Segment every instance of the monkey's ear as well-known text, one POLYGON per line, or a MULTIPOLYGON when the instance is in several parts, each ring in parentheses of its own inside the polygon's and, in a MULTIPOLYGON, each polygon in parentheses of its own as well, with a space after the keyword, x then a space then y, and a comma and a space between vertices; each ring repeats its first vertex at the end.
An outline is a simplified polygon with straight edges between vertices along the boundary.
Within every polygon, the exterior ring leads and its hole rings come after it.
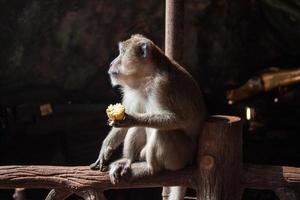
POLYGON ((148 56, 148 49, 149 51, 148 44, 144 42, 140 44, 139 47, 139 53, 140 57, 145 58, 148 56))

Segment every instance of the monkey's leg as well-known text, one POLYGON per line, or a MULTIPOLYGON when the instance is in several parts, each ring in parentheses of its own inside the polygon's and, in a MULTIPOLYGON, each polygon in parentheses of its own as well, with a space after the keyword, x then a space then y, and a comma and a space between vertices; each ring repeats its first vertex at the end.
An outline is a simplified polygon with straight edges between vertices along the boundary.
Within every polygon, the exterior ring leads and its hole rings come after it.
POLYGON ((185 193, 187 188, 183 186, 173 186, 171 187, 163 187, 162 192, 162 199, 165 200, 184 200, 185 193))
MULTIPOLYGON (((153 166, 162 166, 163 169, 174 170, 178 170, 184 168, 188 163, 191 159, 193 154, 194 148, 194 144, 191 140, 185 133, 184 131, 180 130, 169 131, 163 130, 157 130, 153 131, 149 140, 147 152, 147 162, 152 163, 153 166), (155 152, 160 152, 159 154, 155 152)), ((181 186, 175 186, 173 187, 163 187, 162 196, 164 200, 183 200, 186 188, 181 186)))
POLYGON ((123 158, 121 159, 116 161, 110 165, 110 169, 109 173, 110 179, 113 184, 119 183, 121 180, 130 181, 147 176, 154 174, 154 170, 150 167, 148 166, 147 162, 138 162, 132 163, 130 168, 125 175, 122 176, 121 173, 125 165, 127 164, 128 160, 129 159, 123 158))
POLYGON ((179 130, 170 131, 153 129, 148 129, 146 133, 150 136, 147 138, 146 151, 146 162, 142 162, 132 163, 131 168, 131 175, 130 179, 132 180, 155 174, 163 169, 172 170, 178 170, 184 168, 191 159, 193 155, 193 143, 191 140, 183 131, 179 130))
POLYGON ((130 169, 132 162, 133 162, 139 159, 139 156, 142 149, 145 145, 146 141, 146 136, 145 129, 143 128, 133 127, 135 128, 130 128, 127 133, 124 141, 123 154, 123 158, 112 163, 110 167, 110 177, 112 182, 115 183, 119 182, 121 178, 122 179, 126 180, 130 175, 130 169))
POLYGON ((131 181, 148 176, 152 175, 159 172, 160 170, 159 168, 155 169, 154 169, 150 166, 149 166, 147 162, 136 162, 131 164, 130 173, 130 177, 128 179, 131 181))
POLYGON ((183 200, 185 195, 186 190, 187 188, 183 186, 173 186, 171 187, 163 187, 162 192, 162 200, 183 200))
POLYGON ((184 200, 184 198, 187 187, 181 186, 172 186, 174 187, 170 187, 170 191, 169 195, 168 200, 184 200))
POLYGON ((126 133, 128 129, 126 128, 112 128, 109 133, 108 135, 103 142, 98 158, 94 163, 90 165, 90 168, 96 170, 94 169, 99 169, 102 171, 107 171, 107 163, 111 156, 114 150, 123 142, 126 135, 126 133))
POLYGON ((145 147, 146 141, 146 135, 145 128, 135 127, 131 128, 130 128, 127 133, 124 141, 123 156, 123 157, 128 159, 127 165, 125 165, 123 170, 120 175, 125 174, 130 167, 131 163, 139 159, 140 154, 142 149, 145 147))
MULTIPOLYGON (((194 145, 191 140, 183 131, 178 130, 176 131, 159 131, 157 136, 159 144, 165 151, 160 155, 165 158, 163 164, 165 169, 172 170, 176 170, 184 168, 192 158, 194 150, 194 145)), ((186 187, 180 186, 174 186, 172 187, 163 187, 163 191, 162 196, 164 200, 183 200, 185 195, 186 187)), ((162 159, 157 158, 160 160, 162 159)))
POLYGON ((139 160, 140 161, 145 161, 146 159, 146 146, 144 146, 140 153, 139 160))
POLYGON ((170 187, 166 187, 166 186, 162 188, 162 195, 161 193, 162 197, 162 200, 168 200, 170 193, 170 187))
POLYGON ((109 173, 110 179, 113 184, 119 183, 121 180, 121 173, 125 166, 127 165, 131 165, 131 162, 126 158, 122 158, 110 164, 109 168, 109 173))
POLYGON ((146 145, 141 150, 145 152, 139 152, 145 154, 146 161, 142 162, 136 162, 131 164, 131 166, 127 172, 126 176, 127 180, 133 180, 141 178, 152 175, 158 172, 162 169, 160 165, 159 164, 157 156, 160 154, 158 153, 161 149, 158 148, 160 147, 156 145, 157 139, 156 135, 157 130, 153 129, 149 130, 147 130, 147 141, 146 145))

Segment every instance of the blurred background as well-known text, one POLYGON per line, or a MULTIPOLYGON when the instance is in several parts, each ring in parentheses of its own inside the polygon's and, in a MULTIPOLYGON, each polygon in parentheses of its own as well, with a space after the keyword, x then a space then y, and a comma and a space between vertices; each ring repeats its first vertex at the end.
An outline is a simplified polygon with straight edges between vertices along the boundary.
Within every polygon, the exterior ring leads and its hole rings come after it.
MULTIPOLYGON (((118 53, 117 42, 128 38, 131 34, 140 33, 150 38, 160 47, 164 49, 164 27, 165 1, 157 0, 146 1, 128 0, 43 0, 0 0, 0 165, 26 164, 55 165, 90 165, 96 158, 102 142, 109 129, 106 123, 105 109, 108 104, 121 101, 119 90, 111 88, 107 73, 109 64, 118 53)), ((300 116, 300 4, 298 0, 250 0, 246 1, 228 0, 185 0, 185 28, 184 57, 182 65, 188 69, 198 82, 203 91, 210 114, 238 115, 244 120, 244 162, 263 164, 300 166, 300 150, 299 146, 300 116)), ((109 199, 160 199, 160 188, 150 189, 112 190, 105 193, 109 199)), ((276 195, 271 191, 245 190, 243 200, 277 200, 276 195)), ((22 192, 27 200, 44 199, 48 190, 26 190, 22 192)), ((13 199, 14 190, 0 190, 0 199, 13 199)), ((80 199, 73 196, 68 199, 80 199)))

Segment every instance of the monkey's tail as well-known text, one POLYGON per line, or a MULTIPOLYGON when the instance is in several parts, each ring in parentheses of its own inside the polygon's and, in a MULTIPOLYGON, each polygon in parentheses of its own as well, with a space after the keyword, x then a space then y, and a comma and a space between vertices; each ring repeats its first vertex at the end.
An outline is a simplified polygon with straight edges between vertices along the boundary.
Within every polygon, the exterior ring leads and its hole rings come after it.
POLYGON ((163 187, 162 194, 162 199, 165 200, 184 200, 184 198, 187 187, 181 186, 173 186, 171 187, 163 187))

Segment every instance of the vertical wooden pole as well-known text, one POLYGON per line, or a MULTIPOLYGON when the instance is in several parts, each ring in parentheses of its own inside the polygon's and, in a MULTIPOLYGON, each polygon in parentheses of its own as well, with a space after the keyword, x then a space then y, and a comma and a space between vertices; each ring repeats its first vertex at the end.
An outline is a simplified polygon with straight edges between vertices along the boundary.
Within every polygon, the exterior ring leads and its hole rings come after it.
MULTIPOLYGON (((211 118, 206 123, 204 130, 199 139, 198 166, 197 197, 198 200, 237 200, 241 199, 242 188, 241 187, 242 159, 242 126, 239 118, 226 116, 216 116, 211 118)), ((180 63, 182 63, 184 39, 184 0, 166 0, 165 36, 165 52, 168 57, 175 60, 180 63)), ((169 193, 166 187, 163 191, 163 196, 169 193)))
POLYGON ((240 120, 238 117, 224 116, 211 116, 205 124, 205 127, 199 140, 198 165, 198 174, 197 197, 198 200, 237 200, 241 199, 242 187, 241 189, 242 166, 242 125, 240 120))
POLYGON ((181 63, 183 54, 184 36, 184 0, 166 0, 165 26, 165 52, 168 57, 175 60, 180 63, 181 63))
MULTIPOLYGON (((184 37, 184 0, 166 0, 165 21, 165 54, 170 58, 180 63, 182 62, 183 53, 184 37)), ((163 187, 162 194, 162 199, 164 200, 169 199, 170 189, 169 187, 163 187)))

